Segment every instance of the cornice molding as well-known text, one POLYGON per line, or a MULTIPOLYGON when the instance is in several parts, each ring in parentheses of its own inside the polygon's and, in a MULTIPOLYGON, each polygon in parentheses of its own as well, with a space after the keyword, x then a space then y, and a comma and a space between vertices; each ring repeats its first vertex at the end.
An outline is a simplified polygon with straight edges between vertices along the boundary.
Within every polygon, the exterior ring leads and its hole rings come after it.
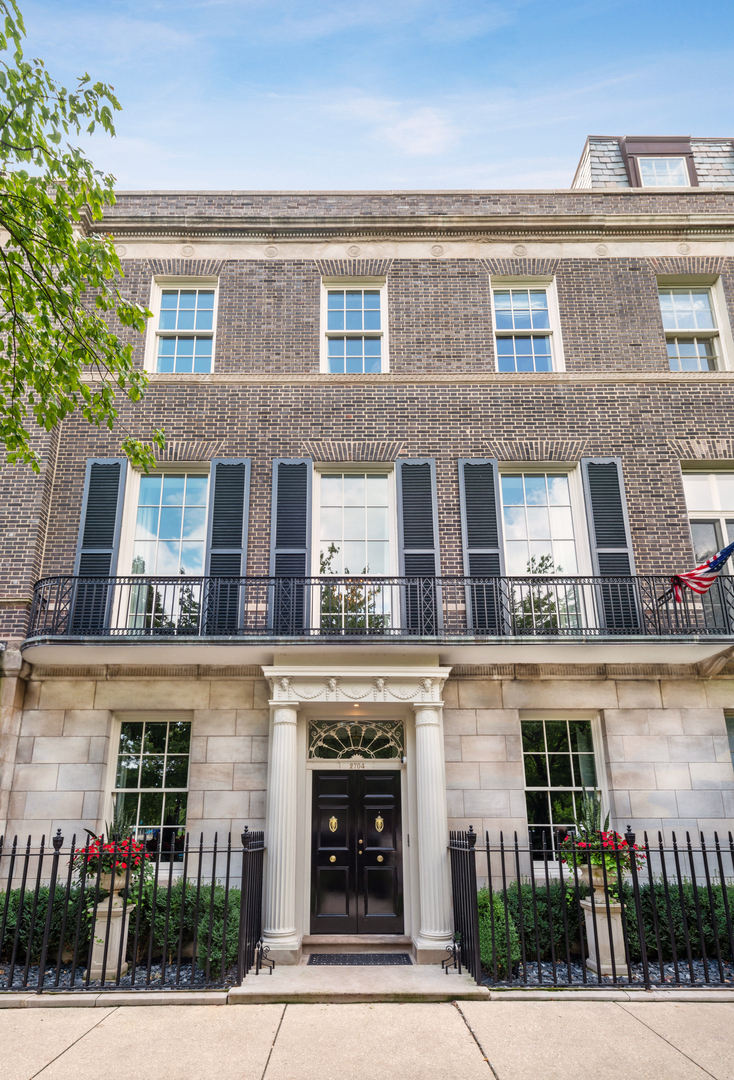
POLYGON ((261 243, 314 240, 352 244, 359 241, 430 240, 513 241, 593 239, 729 239, 734 235, 734 215, 714 210, 702 213, 578 214, 416 215, 405 216, 333 215, 326 212, 317 215, 252 217, 242 216, 135 214, 111 216, 88 227, 88 231, 114 235, 116 240, 150 239, 193 240, 245 240, 261 243))

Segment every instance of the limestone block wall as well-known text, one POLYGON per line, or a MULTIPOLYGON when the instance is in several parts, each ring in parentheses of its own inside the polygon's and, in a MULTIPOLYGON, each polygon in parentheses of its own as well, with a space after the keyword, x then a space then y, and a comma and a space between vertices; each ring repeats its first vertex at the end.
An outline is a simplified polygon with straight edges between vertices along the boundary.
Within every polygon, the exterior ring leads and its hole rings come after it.
POLYGON ((487 675, 454 676, 446 682, 444 720, 449 828, 468 829, 470 825, 483 837, 488 830, 492 844, 498 842, 501 829, 510 840, 515 829, 522 843, 527 843, 527 832, 521 738, 521 718, 529 713, 588 713, 591 709, 599 716, 610 809, 616 826, 622 833, 629 822, 636 831, 648 830, 656 838, 659 829, 670 842, 671 832, 703 831, 707 838, 734 827, 734 769, 726 731, 725 710, 734 711, 734 672, 715 679, 698 679, 693 675, 661 669, 660 678, 626 674, 622 668, 603 664, 576 675, 550 674, 558 665, 534 665, 499 665, 486 667, 487 675))
POLYGON ((125 675, 103 668, 82 670, 79 678, 34 671, 23 687, 22 711, 18 709, 18 734, 15 742, 12 784, 6 796, 7 805, 6 836, 26 840, 30 833, 34 844, 61 828, 67 843, 74 833, 85 839, 84 827, 99 832, 109 811, 105 802, 110 764, 117 754, 115 714, 176 710, 192 720, 192 731, 187 826, 193 837, 211 840, 216 830, 224 839, 229 831, 237 838, 245 825, 255 829, 264 829, 269 710, 267 684, 263 678, 246 677, 222 678, 196 672, 154 677, 125 675))

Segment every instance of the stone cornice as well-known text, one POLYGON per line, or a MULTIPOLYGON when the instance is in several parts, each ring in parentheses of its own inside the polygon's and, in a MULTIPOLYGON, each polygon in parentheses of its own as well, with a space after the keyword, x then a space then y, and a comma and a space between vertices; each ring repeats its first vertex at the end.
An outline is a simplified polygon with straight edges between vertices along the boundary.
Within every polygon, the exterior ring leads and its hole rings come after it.
POLYGON ((152 239, 228 241, 237 240, 264 243, 313 240, 332 243, 352 243, 356 241, 433 240, 510 241, 604 239, 731 239, 734 234, 734 214, 713 210, 704 212, 619 214, 591 213, 464 215, 441 215, 419 214, 407 216, 354 215, 342 216, 325 211, 319 214, 298 216, 245 216, 134 214, 111 215, 88 226, 88 231, 111 234, 121 241, 152 239))

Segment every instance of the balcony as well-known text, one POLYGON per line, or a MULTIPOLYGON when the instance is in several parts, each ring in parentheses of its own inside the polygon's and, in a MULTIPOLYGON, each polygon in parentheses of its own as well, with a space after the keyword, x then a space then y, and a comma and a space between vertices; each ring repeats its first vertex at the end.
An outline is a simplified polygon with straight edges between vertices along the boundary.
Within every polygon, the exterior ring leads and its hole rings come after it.
POLYGON ((317 647, 400 645, 409 652, 433 647, 449 662, 484 662, 508 657, 507 647, 512 647, 514 659, 533 660, 527 646, 544 646, 541 657, 549 659, 548 646, 553 647, 553 660, 584 661, 578 650, 627 645, 624 654, 616 650, 615 659, 633 662, 699 660, 731 644, 734 633, 734 578, 721 576, 703 598, 685 589, 682 604, 675 603, 667 576, 642 575, 625 577, 560 576, 516 577, 209 577, 51 577, 36 584, 25 650, 44 651, 34 660, 64 662, 58 648, 64 645, 125 645, 155 645, 158 660, 163 646, 176 647, 180 659, 182 646, 244 646, 255 663, 275 648, 309 645, 317 647))

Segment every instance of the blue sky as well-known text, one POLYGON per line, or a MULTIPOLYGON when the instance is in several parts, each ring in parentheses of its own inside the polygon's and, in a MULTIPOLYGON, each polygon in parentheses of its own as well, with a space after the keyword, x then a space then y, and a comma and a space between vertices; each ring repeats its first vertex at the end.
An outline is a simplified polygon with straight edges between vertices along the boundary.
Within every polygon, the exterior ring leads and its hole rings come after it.
POLYGON ((587 134, 679 134, 734 136, 734 6, 730 0, 693 4, 676 0, 453 0, 148 0, 144 3, 122 0, 21 0, 28 31, 27 54, 42 56, 54 76, 69 85, 83 70, 112 84, 125 110, 117 116, 117 139, 93 138, 88 146, 97 165, 114 173, 121 189, 525 188, 569 187, 587 134))

